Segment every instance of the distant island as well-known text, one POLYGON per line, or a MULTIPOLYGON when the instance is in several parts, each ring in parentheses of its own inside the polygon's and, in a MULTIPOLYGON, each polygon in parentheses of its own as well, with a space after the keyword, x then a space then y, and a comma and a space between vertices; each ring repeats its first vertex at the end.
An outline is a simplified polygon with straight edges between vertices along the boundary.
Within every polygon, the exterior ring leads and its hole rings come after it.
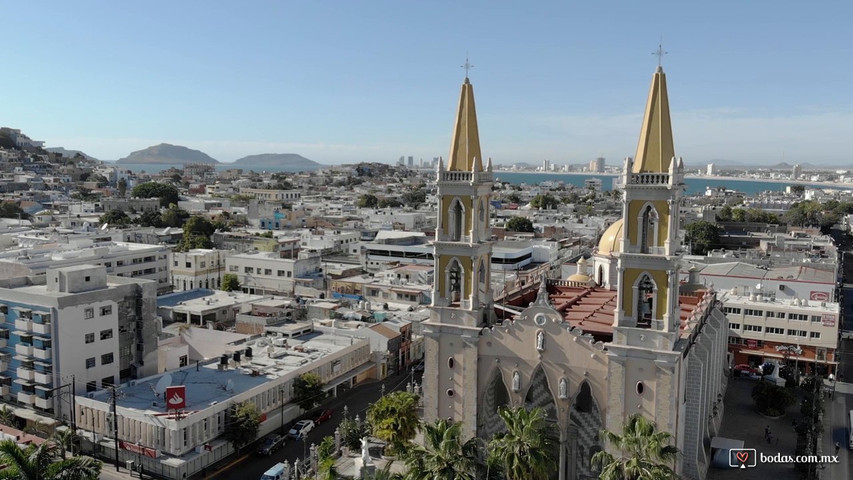
POLYGON ((134 165, 146 164, 219 164, 219 162, 203 152, 182 146, 161 143, 161 144, 149 147, 145 149, 133 152, 126 157, 118 160, 116 164, 136 164, 134 165))
POLYGON ((279 154, 271 153, 264 154, 250 155, 236 160, 233 164, 236 167, 244 168, 265 169, 273 168, 279 170, 294 170, 305 171, 316 170, 323 167, 321 164, 294 153, 283 153, 279 154))

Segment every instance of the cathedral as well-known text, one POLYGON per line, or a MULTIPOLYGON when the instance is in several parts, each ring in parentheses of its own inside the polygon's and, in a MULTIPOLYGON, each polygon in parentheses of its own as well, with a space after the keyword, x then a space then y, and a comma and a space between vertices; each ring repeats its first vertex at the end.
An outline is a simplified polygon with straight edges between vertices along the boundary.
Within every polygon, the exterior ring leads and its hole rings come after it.
POLYGON ((665 75, 659 65, 652 78, 636 154, 626 159, 619 183, 622 194, 623 218, 606 229, 590 261, 579 260, 576 273, 565 279, 541 279, 537 298, 511 320, 496 321, 490 281, 491 249, 489 202, 493 177, 491 159, 484 163, 479 140, 473 86, 466 76, 462 86, 449 157, 437 165, 438 215, 434 245, 435 277, 431 318, 424 324, 425 340, 424 413, 426 422, 445 417, 462 422, 465 437, 489 438, 504 426, 496 411, 503 406, 542 407, 559 432, 559 480, 598 478, 589 461, 594 453, 609 446, 601 444, 599 432, 604 429, 619 433, 624 420, 636 412, 657 423, 658 429, 671 433, 680 454, 674 468, 682 478, 703 479, 711 462, 710 441, 720 427, 726 383, 727 321, 714 288, 701 286, 693 274, 687 282, 679 282, 679 206, 683 189, 683 161, 675 156, 665 75))

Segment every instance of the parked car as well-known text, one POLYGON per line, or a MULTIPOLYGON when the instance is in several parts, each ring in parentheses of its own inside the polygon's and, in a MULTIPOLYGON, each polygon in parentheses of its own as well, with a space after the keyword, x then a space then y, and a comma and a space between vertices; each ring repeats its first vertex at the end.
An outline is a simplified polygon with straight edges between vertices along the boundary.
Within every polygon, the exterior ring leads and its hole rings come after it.
POLYGON ((758 375, 762 375, 763 371, 759 368, 746 364, 740 364, 735 366, 733 370, 738 374, 746 376, 758 375))
POLYGON ((318 425, 325 421, 330 420, 333 414, 333 410, 331 409, 324 409, 315 417, 314 422, 314 423, 318 425))
POLYGON ((315 424, 312 420, 301 420, 295 423, 289 432, 289 436, 296 439, 300 439, 314 428, 315 424))
POLYGON ((271 455, 274 451, 283 446, 285 442, 285 438, 283 436, 276 434, 270 434, 264 438, 257 451, 260 455, 271 455))

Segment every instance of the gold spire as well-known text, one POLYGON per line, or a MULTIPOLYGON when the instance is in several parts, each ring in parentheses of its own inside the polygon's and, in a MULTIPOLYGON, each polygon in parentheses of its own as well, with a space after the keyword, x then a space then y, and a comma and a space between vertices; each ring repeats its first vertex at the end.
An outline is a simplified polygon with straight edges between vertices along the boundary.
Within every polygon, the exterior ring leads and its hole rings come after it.
POLYGON ((633 164, 633 173, 650 172, 667 172, 674 155, 674 150, 665 74, 661 66, 658 66, 652 80, 637 150, 633 164))
POLYGON ((449 159, 447 165, 447 171, 473 171, 483 171, 482 163, 473 90, 473 88, 467 76, 462 86, 460 99, 454 129, 449 159))

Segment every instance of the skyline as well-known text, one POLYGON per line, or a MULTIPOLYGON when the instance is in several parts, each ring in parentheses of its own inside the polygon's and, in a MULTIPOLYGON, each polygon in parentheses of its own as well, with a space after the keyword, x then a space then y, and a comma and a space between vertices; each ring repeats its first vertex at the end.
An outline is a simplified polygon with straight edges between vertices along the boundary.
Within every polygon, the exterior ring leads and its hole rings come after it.
POLYGON ((654 54, 662 34, 676 151, 688 166, 715 161, 752 164, 807 163, 840 166, 851 164, 853 109, 851 68, 842 61, 853 53, 853 34, 846 26, 853 4, 823 5, 820 10, 795 2, 773 2, 773 10, 727 1, 697 7, 668 1, 596 5, 543 2, 532 5, 504 5, 485 2, 412 4, 384 1, 364 3, 287 3, 268 1, 237 6, 222 1, 123 5, 92 1, 72 5, 51 1, 15 6, 0 37, 7 47, 0 99, 4 107, 0 125, 19 129, 50 147, 78 149, 103 160, 114 160, 157 143, 172 143, 203 151, 222 163, 259 153, 297 153, 324 164, 366 161, 395 162, 401 155, 427 159, 447 155, 466 53, 470 59, 483 153, 498 165, 519 162, 585 163, 601 154, 611 166, 634 154, 649 83, 658 61, 654 54))

